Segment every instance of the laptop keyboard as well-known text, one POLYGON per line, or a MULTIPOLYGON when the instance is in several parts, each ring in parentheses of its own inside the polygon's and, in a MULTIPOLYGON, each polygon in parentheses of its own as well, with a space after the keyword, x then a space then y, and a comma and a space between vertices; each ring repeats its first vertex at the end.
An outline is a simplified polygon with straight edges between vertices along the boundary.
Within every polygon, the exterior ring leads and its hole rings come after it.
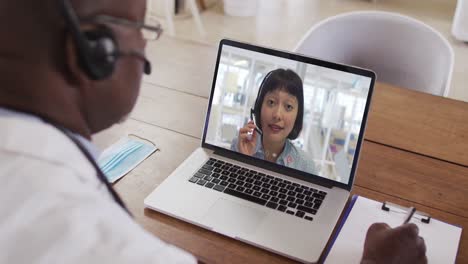
POLYGON ((211 158, 188 180, 190 182, 252 202, 288 214, 311 221, 316 214, 325 198, 327 193, 322 191, 265 174, 212 158, 211 158))

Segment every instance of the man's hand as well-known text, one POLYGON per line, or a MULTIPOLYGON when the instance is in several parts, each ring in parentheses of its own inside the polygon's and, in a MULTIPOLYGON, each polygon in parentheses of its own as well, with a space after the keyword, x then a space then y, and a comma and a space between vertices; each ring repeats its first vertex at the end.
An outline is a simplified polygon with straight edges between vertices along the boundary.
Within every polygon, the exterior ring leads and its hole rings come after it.
POLYGON ((414 224, 406 224, 392 229, 387 224, 381 223, 375 223, 368 229, 364 246, 364 251, 361 264, 371 264, 392 263, 404 264, 409 263, 414 264, 427 263, 426 248, 423 238, 419 236, 419 228, 414 224))

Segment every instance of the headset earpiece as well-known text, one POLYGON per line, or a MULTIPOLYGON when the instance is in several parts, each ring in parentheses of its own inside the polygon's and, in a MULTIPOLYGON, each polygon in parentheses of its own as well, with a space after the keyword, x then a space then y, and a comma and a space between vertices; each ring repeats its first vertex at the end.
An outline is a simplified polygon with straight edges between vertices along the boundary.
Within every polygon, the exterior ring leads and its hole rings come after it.
POLYGON ((114 70, 117 58, 118 45, 111 30, 104 26, 100 26, 96 29, 90 30, 83 33, 87 47, 86 52, 82 56, 86 58, 82 63, 83 70, 87 73, 90 78, 94 80, 102 80, 111 76, 114 70))
POLYGON ((96 29, 91 30, 84 32, 81 31, 78 18, 73 11, 70 1, 66 0, 58 0, 62 14, 63 14, 65 21, 76 46, 78 59, 80 66, 90 79, 95 80, 102 80, 107 78, 112 75, 115 67, 116 57, 116 52, 118 49, 117 43, 112 31, 108 27, 101 25, 96 29))

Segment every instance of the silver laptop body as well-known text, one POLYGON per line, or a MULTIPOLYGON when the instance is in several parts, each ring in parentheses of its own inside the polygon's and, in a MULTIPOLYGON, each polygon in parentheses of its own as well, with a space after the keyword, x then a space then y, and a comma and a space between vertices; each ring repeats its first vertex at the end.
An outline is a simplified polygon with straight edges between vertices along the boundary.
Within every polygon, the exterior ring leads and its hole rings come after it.
MULTIPOLYGON (((197 149, 161 184, 144 200, 146 207, 221 234, 302 262, 314 263, 318 262, 350 194, 356 170, 375 79, 373 72, 355 67, 337 64, 286 52, 229 40, 222 40, 220 44, 201 146, 197 149), (270 162, 257 157, 245 155, 235 150, 238 129, 251 119, 249 111, 260 92, 258 87, 269 71, 277 68, 294 70, 303 80, 304 98, 304 120, 301 135, 290 143, 302 151, 314 166, 313 173, 270 162)), ((290 155, 284 161, 289 162, 290 155)))

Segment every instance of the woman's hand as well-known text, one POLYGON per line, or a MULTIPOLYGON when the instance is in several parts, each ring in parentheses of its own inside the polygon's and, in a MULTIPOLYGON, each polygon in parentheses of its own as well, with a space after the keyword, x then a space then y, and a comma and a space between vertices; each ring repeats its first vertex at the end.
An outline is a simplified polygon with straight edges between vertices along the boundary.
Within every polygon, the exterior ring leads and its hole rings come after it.
POLYGON ((255 128, 257 128, 256 127, 253 121, 249 121, 246 125, 239 130, 238 143, 238 149, 241 153, 252 156, 255 152, 256 145, 258 134, 258 133, 255 128))

